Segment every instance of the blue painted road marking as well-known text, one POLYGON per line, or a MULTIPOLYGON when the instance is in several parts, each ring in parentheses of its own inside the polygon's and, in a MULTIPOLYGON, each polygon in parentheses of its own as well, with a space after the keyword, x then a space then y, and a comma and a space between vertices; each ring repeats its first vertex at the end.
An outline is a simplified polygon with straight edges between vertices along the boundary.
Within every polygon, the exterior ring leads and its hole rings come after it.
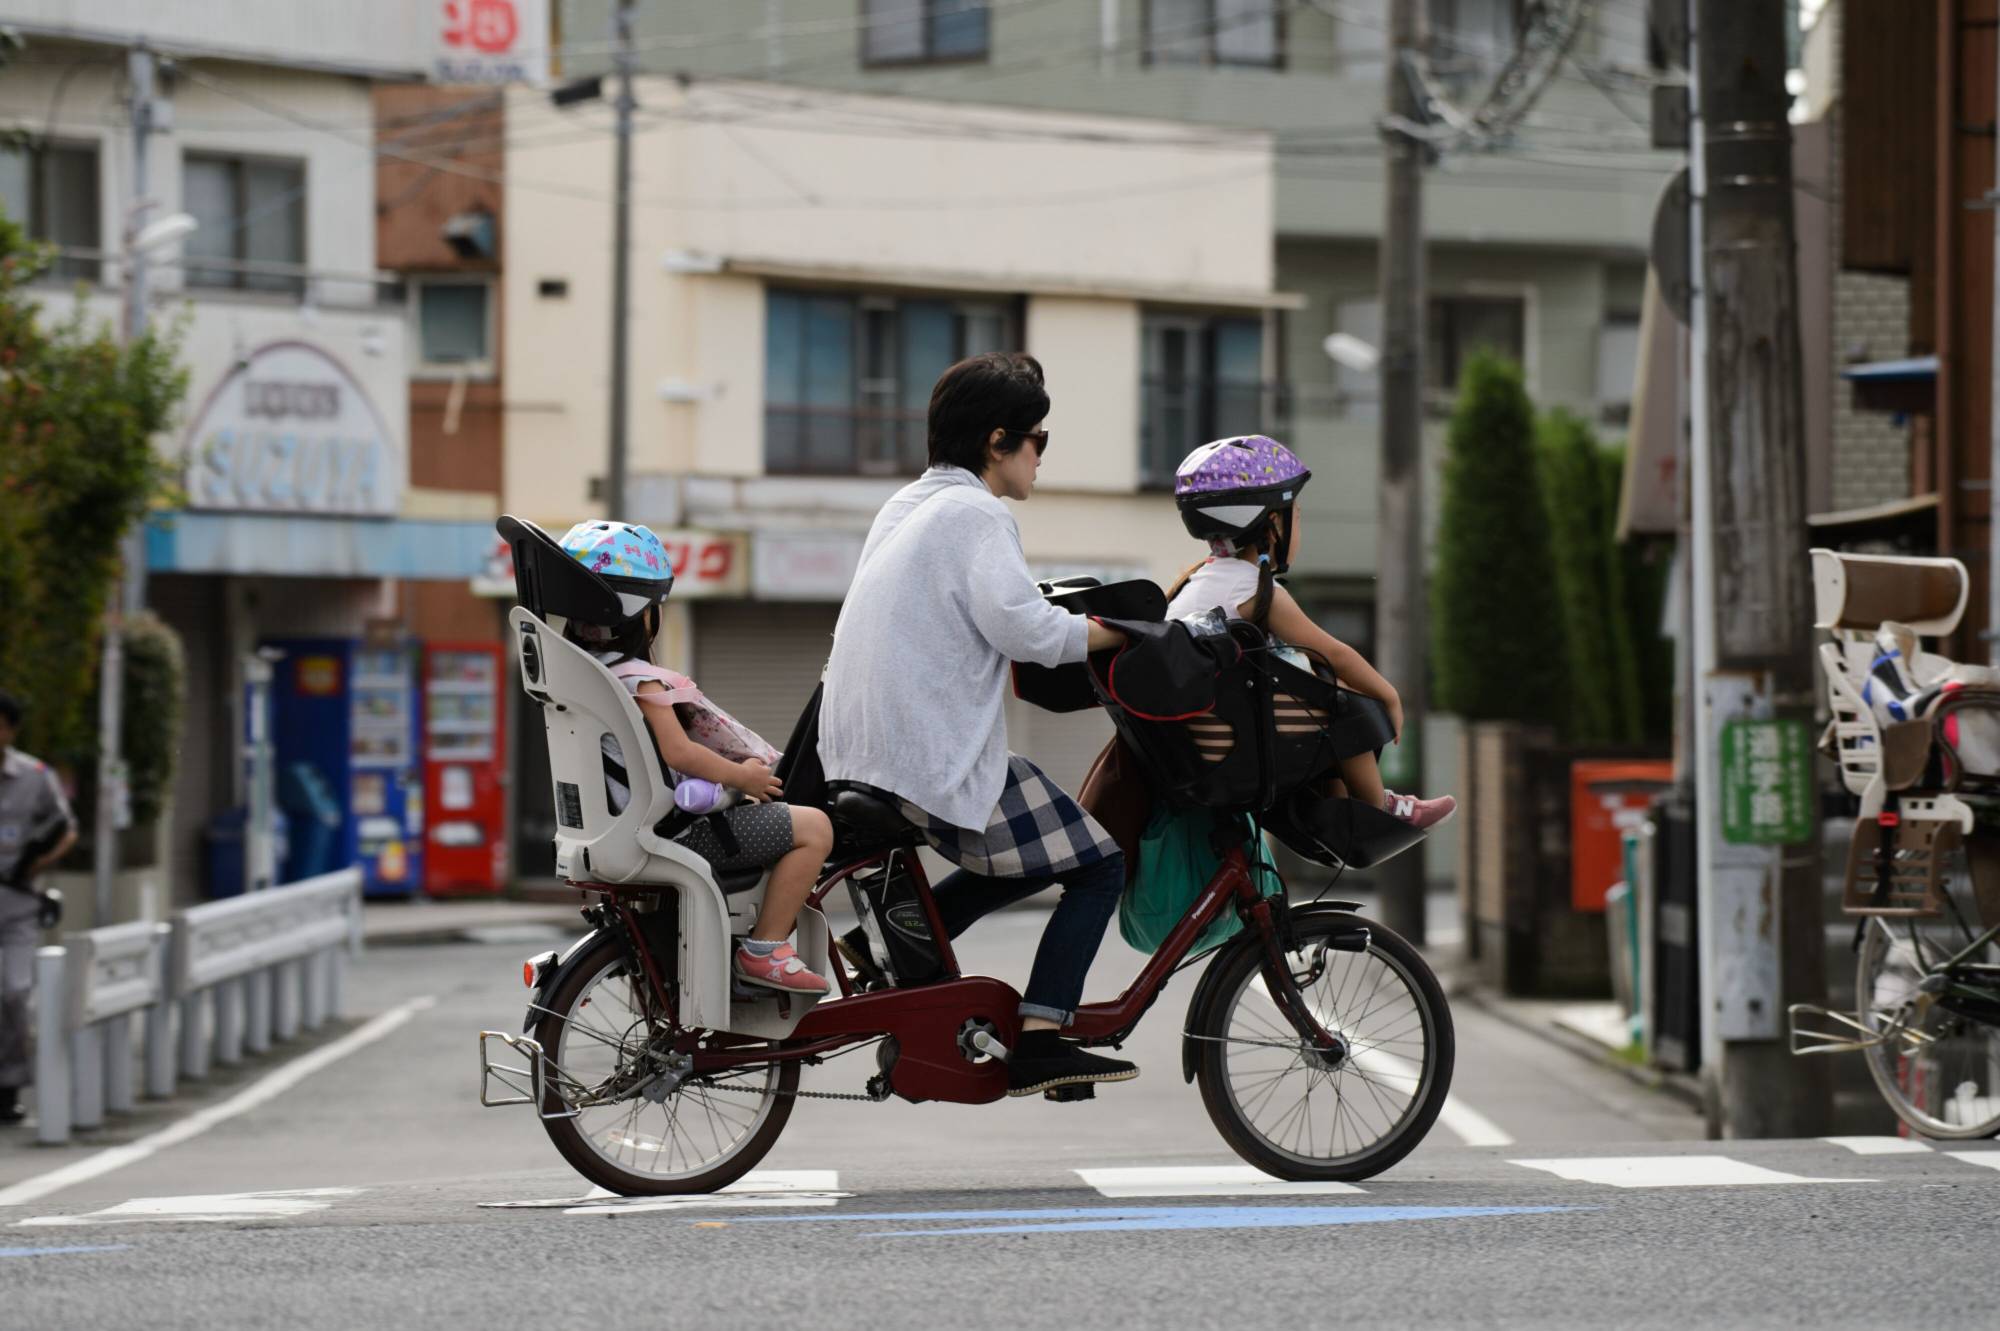
POLYGON ((97 1245, 53 1247, 0 1248, 0 1259, 52 1255, 85 1253, 124 1250, 132 1246, 125 1244, 97 1245))
POLYGON ((1048 1232, 1095 1232, 1313 1227, 1441 1219, 1540 1214, 1596 1209, 1560 1206, 1427 1207, 1423 1206, 1266 1206, 1220 1207, 1165 1206, 1126 1208, 1069 1208, 743 1217, 731 1224, 826 1222, 983 1222, 963 1227, 874 1231, 867 1237, 891 1237, 1048 1232))

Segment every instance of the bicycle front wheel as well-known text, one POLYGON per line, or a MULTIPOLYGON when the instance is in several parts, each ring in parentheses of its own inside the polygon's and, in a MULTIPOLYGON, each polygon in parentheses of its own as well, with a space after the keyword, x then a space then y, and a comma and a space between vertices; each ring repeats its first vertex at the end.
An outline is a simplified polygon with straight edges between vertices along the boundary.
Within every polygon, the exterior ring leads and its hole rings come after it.
POLYGON ((1360 1181, 1388 1169, 1416 1147, 1434 1124, 1449 1091, 1454 1059, 1453 1025, 1442 989, 1417 950, 1382 926, 1331 912, 1302 912, 1293 917, 1293 946, 1284 961, 1321 1025, 1347 1043, 1347 1057, 1332 1060, 1307 1045, 1276 1005, 1264 977, 1258 948, 1231 948, 1219 956, 1210 998, 1192 1020, 1190 1033, 1199 1043, 1197 1072, 1204 1103, 1219 1133, 1244 1160, 1277 1177, 1290 1180, 1360 1181), (1370 928, 1371 943, 1364 952, 1337 951, 1330 941, 1359 922, 1370 928))
MULTIPOLYGON (((1977 1016, 1983 1002, 1990 1017, 1993 997, 1980 998, 1982 986, 1990 995, 2000 971, 1988 971, 1983 982, 1972 972, 1940 976, 1939 967, 1978 940, 1984 926, 1963 851, 1954 854, 1946 866, 1943 911, 1932 917, 1869 917, 1857 958, 1856 1001, 1861 1023, 1880 1040, 1864 1051, 1870 1071, 1890 1108, 1913 1130, 1935 1139, 1983 1139, 2000 1133, 2000 1028, 1977 1016)), ((2000 966, 2000 945, 1988 942, 1964 959, 1969 963, 2000 966)))

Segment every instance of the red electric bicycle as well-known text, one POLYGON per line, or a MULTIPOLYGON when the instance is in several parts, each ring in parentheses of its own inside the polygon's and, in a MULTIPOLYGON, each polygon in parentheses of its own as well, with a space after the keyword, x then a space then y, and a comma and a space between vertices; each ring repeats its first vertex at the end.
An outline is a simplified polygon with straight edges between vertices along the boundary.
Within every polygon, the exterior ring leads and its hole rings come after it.
MULTIPOLYGON (((983 1103, 1003 1098, 1021 995, 1001 979, 962 975, 916 851, 919 833, 873 791, 833 786, 826 796, 840 839, 800 921, 801 954, 830 965, 838 991, 824 1000, 738 990, 725 1002, 701 985, 728 971, 727 949, 700 935, 697 888, 595 877, 587 850, 569 868, 593 930, 565 951, 531 959, 523 975, 533 994, 522 1034, 482 1032, 482 1102, 534 1105, 559 1152, 592 1183, 624 1195, 712 1192, 738 1179, 767 1155, 801 1097, 983 1103), (822 903, 836 887, 849 889, 882 973, 863 979, 826 948, 822 903), (873 1049, 854 1093, 800 1091, 802 1068, 873 1049), (503 1044, 526 1062, 501 1063, 503 1044)), ((1213 1124, 1241 1158, 1274 1176, 1298 1180, 1362 1180, 1395 1165, 1421 1142, 1445 1103, 1454 1063, 1453 1027, 1442 988, 1416 949, 1341 901, 1292 905, 1274 869, 1247 850, 1254 827, 1233 815, 1215 820, 1220 867, 1128 988, 1113 1001, 1082 1004, 1068 1033, 1086 1044, 1117 1046, 1129 1037, 1174 972, 1209 956, 1184 1018, 1181 1075, 1198 1083, 1213 1124), (1190 955, 1211 924, 1233 913, 1241 930, 1212 952, 1190 955)), ((1097 665, 1016 678, 1023 696, 1060 710, 1103 705, 1161 797, 1207 807, 1276 809, 1290 772, 1324 769, 1328 754, 1387 734, 1380 710, 1246 640, 1240 661, 1225 673, 1198 745, 1181 726, 1146 721, 1118 705, 1097 665)), ((1287 802, 1285 840, 1324 861, 1364 866, 1413 846, 1422 835, 1355 801, 1287 802)), ((562 683, 539 613, 514 612, 524 681, 549 713, 552 741, 583 735, 596 762, 595 726, 563 719, 590 707, 562 683)), ((1132 583, 1109 588, 1068 584, 1045 589, 1069 609, 1131 608, 1132 583)), ((591 824, 590 795, 557 769, 563 826, 591 824)), ((734 904, 760 877, 715 878, 734 918, 750 914, 734 904)), ((1091 1086, 1052 1090, 1051 1099, 1090 1099, 1091 1086)), ((1140 610, 1151 613, 1159 589, 1143 583, 1140 610)), ((633 772, 635 804, 646 776, 633 772)))

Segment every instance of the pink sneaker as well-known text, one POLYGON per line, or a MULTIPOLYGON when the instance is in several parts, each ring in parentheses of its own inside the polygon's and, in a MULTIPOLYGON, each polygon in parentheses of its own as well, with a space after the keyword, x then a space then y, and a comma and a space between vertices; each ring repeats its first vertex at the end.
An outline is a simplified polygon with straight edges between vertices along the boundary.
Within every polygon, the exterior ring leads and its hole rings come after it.
POLYGON ((1426 800, 1411 796, 1399 795, 1392 791, 1386 791, 1383 806, 1386 812, 1420 830, 1426 830, 1448 819, 1455 812, 1456 800, 1448 795, 1426 800))
POLYGON ((805 964, 790 944, 782 944, 768 955, 760 956, 751 953, 747 947, 740 945, 735 952, 734 969, 737 976, 747 982, 790 992, 815 993, 829 993, 829 983, 805 964))

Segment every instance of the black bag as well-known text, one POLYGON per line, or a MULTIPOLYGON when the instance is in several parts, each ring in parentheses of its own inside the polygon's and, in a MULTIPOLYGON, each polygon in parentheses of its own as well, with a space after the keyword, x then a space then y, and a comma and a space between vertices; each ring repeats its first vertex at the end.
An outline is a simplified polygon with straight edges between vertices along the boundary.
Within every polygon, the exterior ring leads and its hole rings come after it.
POLYGON ((822 684, 816 686, 785 744, 773 774, 783 785, 785 803, 827 810, 830 804, 823 767, 818 749, 819 725, 823 688, 822 684))

